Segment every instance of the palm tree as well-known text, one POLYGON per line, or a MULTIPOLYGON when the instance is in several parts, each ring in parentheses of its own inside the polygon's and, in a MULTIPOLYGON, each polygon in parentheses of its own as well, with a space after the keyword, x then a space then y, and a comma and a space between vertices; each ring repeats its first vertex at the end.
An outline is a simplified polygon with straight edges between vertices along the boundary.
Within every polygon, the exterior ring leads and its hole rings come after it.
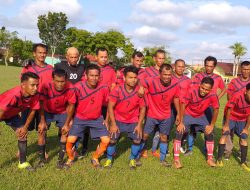
POLYGON ((234 55, 234 61, 233 72, 233 76, 237 76, 238 74, 238 69, 240 61, 241 56, 245 55, 247 52, 247 48, 244 46, 243 46, 241 42, 237 42, 235 43, 229 47, 229 48, 233 50, 232 54, 234 55))

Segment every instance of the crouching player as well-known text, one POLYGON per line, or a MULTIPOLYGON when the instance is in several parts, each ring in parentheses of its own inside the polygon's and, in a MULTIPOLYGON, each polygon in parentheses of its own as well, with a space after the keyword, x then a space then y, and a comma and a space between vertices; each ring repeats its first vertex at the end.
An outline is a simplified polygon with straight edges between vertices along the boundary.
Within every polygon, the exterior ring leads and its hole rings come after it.
POLYGON ((166 156, 167 146, 168 146, 167 141, 167 137, 170 132, 172 120, 171 115, 171 102, 175 102, 174 103, 177 113, 176 121, 180 120, 179 119, 179 97, 180 89, 177 81, 171 80, 173 71, 171 65, 167 64, 161 64, 159 71, 159 77, 152 78, 148 78, 142 81, 142 85, 143 85, 147 92, 148 105, 147 116, 144 128, 143 140, 142 141, 141 150, 143 150, 145 143, 149 136, 153 131, 156 125, 158 125, 160 134, 160 162, 162 166, 167 167, 172 166, 165 160, 166 156))
POLYGON ((39 80, 39 76, 36 74, 31 72, 27 72, 22 74, 21 79, 21 85, 11 89, 7 91, 0 95, 0 121, 5 121, 6 124, 12 127, 16 134, 18 139, 19 159, 18 169, 25 169, 29 171, 33 171, 34 169, 30 164, 30 163, 26 161, 27 149, 27 142, 28 128, 31 122, 34 117, 36 110, 40 109, 39 100, 39 96, 37 95, 39 80), (27 109, 31 109, 26 120, 23 116, 21 118, 19 114, 27 109))
POLYGON ((40 115, 41 119, 38 128, 38 138, 39 152, 40 160, 38 164, 39 167, 43 167, 46 162, 45 155, 46 133, 48 126, 50 126, 52 122, 56 122, 56 126, 59 127, 61 135, 60 142, 60 148, 57 166, 59 169, 63 169, 63 161, 64 155, 66 151, 66 140, 68 132, 70 129, 70 123, 74 114, 76 99, 74 86, 67 81, 67 73, 62 69, 55 69, 52 74, 53 81, 48 83, 44 84, 41 92, 41 98, 40 96, 41 102, 40 115))
POLYGON ((218 150, 217 166, 221 167, 223 166, 222 157, 224 152, 226 140, 226 138, 229 134, 230 136, 230 132, 232 129, 235 133, 240 139, 241 162, 241 166, 246 170, 250 172, 250 168, 247 164, 246 162, 248 146, 247 140, 248 136, 248 129, 250 125, 250 83, 248 83, 245 90, 235 94, 232 97, 227 103, 225 109, 225 122, 222 131, 222 137, 220 138, 218 150))
POLYGON ((126 132, 129 138, 133 140, 131 148, 131 152, 129 165, 131 169, 136 169, 136 159, 138 156, 140 148, 140 144, 142 136, 142 125, 146 110, 144 98, 138 97, 138 92, 139 86, 137 85, 138 81, 138 75, 139 69, 134 66, 129 66, 124 69, 125 82, 119 86, 115 87, 110 94, 109 98, 108 109, 109 115, 111 122, 110 130, 111 140, 109 145, 107 149, 107 160, 104 165, 105 168, 111 168, 113 159, 113 156, 115 152, 116 147, 116 143, 121 133, 126 132))
POLYGON ((181 144, 181 140, 184 134, 189 132, 191 127, 196 127, 200 131, 204 133, 206 142, 207 154, 207 164, 212 167, 215 167, 216 165, 213 159, 214 141, 213 130, 218 116, 219 108, 219 101, 217 96, 212 90, 214 84, 214 80, 210 77, 206 77, 202 79, 202 80, 200 85, 193 88, 189 90, 185 96, 181 98, 181 102, 180 115, 181 115, 180 124, 177 126, 176 135, 174 142, 174 166, 178 169, 182 167, 179 157, 180 148, 181 144), (211 105, 213 109, 213 114, 211 123, 209 123, 205 115, 205 110, 211 105))
POLYGON ((105 122, 101 113, 101 109, 104 104, 107 104, 109 90, 108 86, 99 84, 100 73, 100 69, 97 65, 91 64, 86 68, 86 81, 81 81, 75 85, 76 91, 77 104, 74 118, 72 127, 69 132, 69 135, 67 139, 66 149, 68 156, 68 161, 66 162, 66 166, 69 167, 71 166, 74 160, 74 155, 72 151, 72 148, 78 137, 82 137, 86 129, 89 128, 92 139, 100 139, 101 141, 92 157, 91 161, 92 165, 96 168, 100 168, 101 166, 98 159, 106 150, 110 140, 109 134, 107 129, 105 125, 105 122))

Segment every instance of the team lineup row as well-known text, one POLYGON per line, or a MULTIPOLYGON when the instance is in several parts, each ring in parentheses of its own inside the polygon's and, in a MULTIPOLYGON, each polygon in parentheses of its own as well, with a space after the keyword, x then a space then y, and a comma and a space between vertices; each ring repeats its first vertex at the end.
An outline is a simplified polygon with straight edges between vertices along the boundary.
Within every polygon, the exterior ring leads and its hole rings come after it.
MULTIPOLYGON (((43 44, 35 44, 33 49, 34 61, 25 65, 21 73, 21 84, 7 91, 0 95, 0 118, 16 132, 18 138, 19 158, 18 169, 35 170, 26 159, 28 130, 38 129, 39 162, 37 166, 42 167, 47 163, 46 145, 46 133, 51 123, 56 122, 60 135, 60 150, 58 156, 57 167, 61 169, 71 167, 75 159, 77 146, 79 139, 83 139, 83 148, 81 153, 86 153, 87 149, 88 135, 90 134, 92 139, 100 139, 100 143, 91 158, 91 164, 97 168, 111 168, 120 134, 126 132, 132 141, 129 167, 133 169, 141 165, 140 157, 145 155, 146 149, 145 145, 150 134, 155 133, 152 149, 152 153, 159 158, 161 165, 167 167, 173 165, 166 161, 166 155, 168 151, 168 141, 170 131, 175 124, 176 128, 173 146, 174 157, 173 166, 178 169, 182 167, 179 156, 180 149, 187 136, 190 140, 194 133, 199 131, 204 133, 207 157, 207 164, 212 167, 223 166, 222 158, 225 148, 229 155, 232 148, 232 134, 234 133, 240 137, 241 166, 248 171, 250 170, 246 163, 248 130, 250 123, 250 62, 246 61, 241 63, 241 76, 232 80, 227 89, 221 77, 213 72, 217 62, 216 58, 209 56, 204 60, 205 72, 196 74, 191 80, 183 74, 185 69, 185 61, 181 59, 175 60, 174 71, 171 65, 165 63, 165 51, 157 50, 153 58, 155 65, 145 69, 141 68, 144 56, 141 52, 135 52, 131 59, 132 66, 125 67, 116 73, 108 63, 108 51, 104 48, 98 48, 96 54, 97 64, 91 64, 86 67, 78 63, 79 53, 77 49, 73 47, 69 48, 66 55, 67 61, 55 65, 55 68, 45 63, 48 48, 43 44), (228 101, 224 110, 224 124, 221 138, 219 142, 217 163, 213 160, 214 144, 214 136, 213 132, 219 111, 219 99, 227 92, 228 101), (107 159, 102 167, 99 159, 106 151, 107 159), (68 160, 64 162, 65 151, 68 156, 68 160), (159 143, 160 153, 155 152, 159 143), (220 91, 217 96, 218 88, 220 91)), ((188 154, 192 151, 192 141, 188 141, 188 154)))

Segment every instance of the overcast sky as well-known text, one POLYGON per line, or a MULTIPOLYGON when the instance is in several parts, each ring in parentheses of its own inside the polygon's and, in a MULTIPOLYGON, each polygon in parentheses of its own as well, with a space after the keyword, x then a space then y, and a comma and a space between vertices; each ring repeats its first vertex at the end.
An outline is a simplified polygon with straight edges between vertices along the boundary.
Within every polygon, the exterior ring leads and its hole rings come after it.
MULTIPOLYGON (((40 42, 37 27, 37 16, 41 14, 45 14, 49 11, 59 12, 60 11, 66 13, 70 22, 69 26, 73 26, 81 29, 85 29, 93 32, 102 31, 106 31, 113 28, 122 32, 134 42, 135 47, 139 49, 146 46, 162 45, 166 46, 174 59, 181 58, 189 62, 195 59, 203 59, 208 55, 212 55, 220 59, 233 59, 232 51, 228 47, 236 42, 241 42, 250 50, 250 0, 239 1, 233 0, 218 1, 198 0, 189 1, 185 0, 85 0, 0 0, 0 26, 4 26, 11 31, 15 30, 19 32, 19 37, 29 39, 35 42, 40 42)), ((244 58, 250 58, 249 52, 244 58)))

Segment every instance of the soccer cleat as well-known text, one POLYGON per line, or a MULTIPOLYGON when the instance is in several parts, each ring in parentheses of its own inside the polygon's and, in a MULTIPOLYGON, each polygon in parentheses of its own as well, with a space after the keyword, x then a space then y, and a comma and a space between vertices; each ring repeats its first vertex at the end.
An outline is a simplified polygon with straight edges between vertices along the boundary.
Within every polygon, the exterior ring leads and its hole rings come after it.
POLYGON ((135 158, 136 164, 137 168, 138 167, 142 166, 142 163, 138 157, 136 160, 135 158))
POLYGON ((68 168, 72 167, 73 163, 73 160, 68 159, 66 163, 65 162, 64 167, 66 169, 70 169, 68 168))
POLYGON ((242 168, 249 172, 250 172, 250 168, 247 164, 246 162, 244 163, 242 163, 241 166, 242 168))
POLYGON ((160 160, 160 164, 165 167, 171 167, 172 165, 165 160, 161 161, 160 160))
POLYGON ((185 147, 180 147, 180 152, 184 154, 187 150, 185 147))
POLYGON ((142 150, 141 155, 141 157, 146 158, 148 158, 148 150, 142 150))
POLYGON ((59 161, 58 159, 56 166, 57 169, 64 169, 65 165, 63 161, 59 161))
POLYGON ((87 157, 88 155, 87 149, 86 151, 82 152, 79 154, 78 153, 77 159, 79 160, 87 157))
POLYGON ((208 158, 207 163, 210 167, 216 167, 216 164, 214 160, 213 159, 209 159, 208 158))
POLYGON ((181 160, 174 160, 173 164, 176 169, 181 169, 183 167, 180 161, 181 160))
POLYGON ((137 160, 131 159, 129 163, 129 165, 130 169, 136 169, 136 161, 137 160))
POLYGON ((191 150, 186 150, 184 154, 184 156, 189 156, 193 154, 193 151, 191 150))
POLYGON ((31 166, 29 162, 25 162, 21 164, 19 161, 18 168, 20 169, 24 169, 28 171, 35 171, 35 169, 31 166))
POLYGON ((39 159, 41 160, 39 161, 37 167, 40 168, 44 167, 47 162, 47 161, 43 159, 39 159))
POLYGON ((92 158, 91 160, 90 160, 93 167, 97 169, 102 169, 102 167, 97 159, 92 158))
POLYGON ((103 166, 104 168, 111 169, 112 165, 112 160, 108 159, 107 159, 103 166))
POLYGON ((231 154, 228 153, 224 155, 224 160, 229 160, 231 155, 231 154))
POLYGON ((152 150, 151 154, 153 157, 160 158, 160 153, 156 151, 153 152, 152 150))
POLYGON ((222 160, 217 160, 216 165, 218 167, 223 167, 224 165, 222 160))

